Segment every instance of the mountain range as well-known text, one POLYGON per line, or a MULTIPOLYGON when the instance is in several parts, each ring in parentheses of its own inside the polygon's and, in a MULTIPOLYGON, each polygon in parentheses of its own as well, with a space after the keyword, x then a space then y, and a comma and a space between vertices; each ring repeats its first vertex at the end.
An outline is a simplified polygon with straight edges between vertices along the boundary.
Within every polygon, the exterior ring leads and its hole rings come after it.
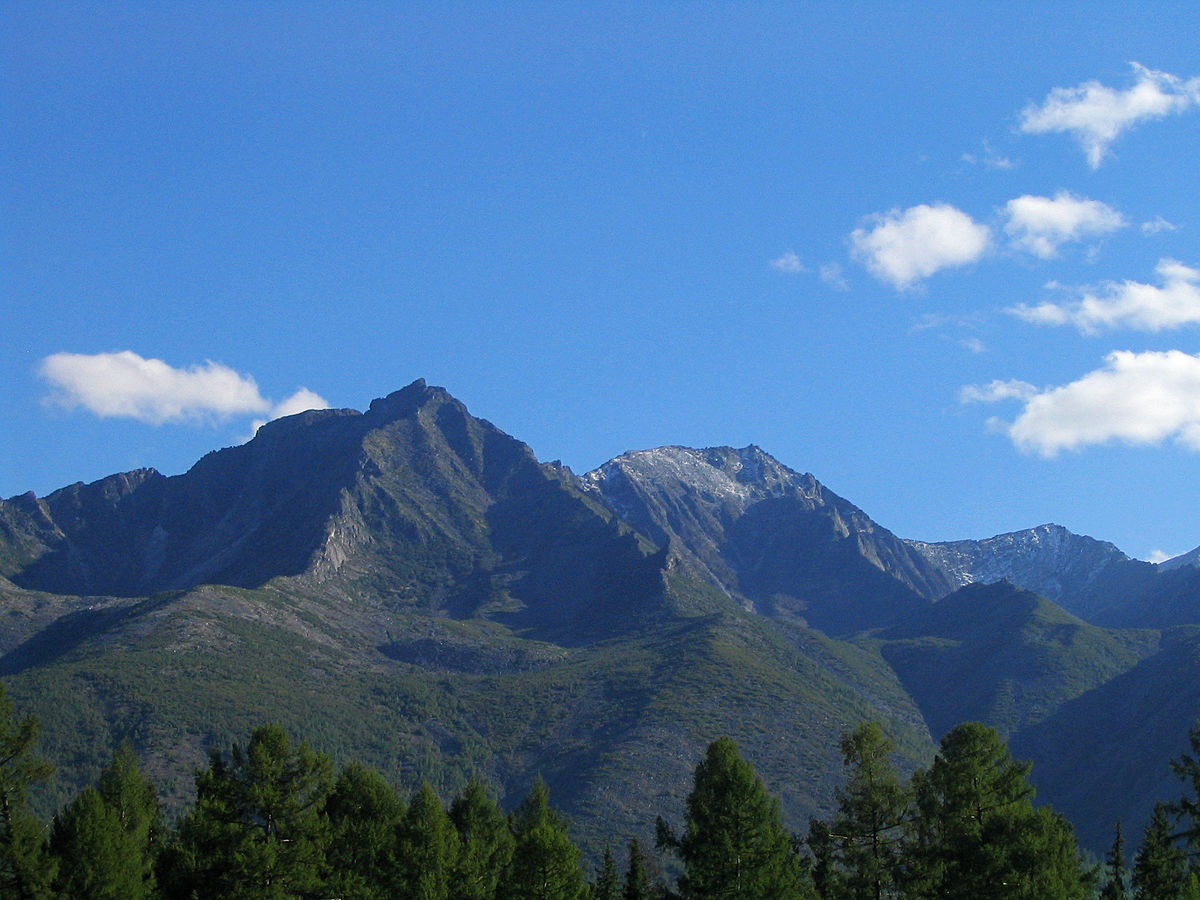
POLYGON ((1159 566, 1131 559, 1114 546, 1050 524, 978 541, 930 543, 901 539, 809 475, 788 468, 761 449, 663 447, 627 453, 580 477, 558 463, 541 463, 526 445, 471 413, 445 390, 417 381, 365 410, 315 410, 268 423, 246 444, 210 453, 181 476, 146 469, 0 502, 0 674, 20 708, 40 716, 43 752, 59 766, 59 778, 39 801, 49 811, 93 778, 120 740, 132 739, 172 809, 188 802, 193 771, 209 749, 242 740, 255 725, 273 719, 341 760, 361 759, 409 790, 426 780, 447 795, 478 773, 512 803, 542 774, 588 851, 650 832, 656 814, 677 819, 701 748, 721 734, 734 737, 780 800, 794 830, 830 810, 841 772, 837 738, 860 721, 877 718, 897 743, 897 763, 906 771, 928 764, 940 736, 959 721, 981 720, 1001 730, 1018 757, 1032 759, 1040 798, 1071 817, 1085 845, 1101 850, 1119 817, 1130 834, 1146 822, 1153 804, 1180 793, 1168 767, 1200 713, 1200 549, 1159 566))

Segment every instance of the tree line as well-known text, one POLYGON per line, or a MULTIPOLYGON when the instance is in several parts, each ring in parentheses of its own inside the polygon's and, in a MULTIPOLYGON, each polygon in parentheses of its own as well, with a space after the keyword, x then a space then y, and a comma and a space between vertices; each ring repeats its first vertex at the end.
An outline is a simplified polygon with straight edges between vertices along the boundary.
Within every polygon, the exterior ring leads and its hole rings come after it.
POLYGON ((331 758, 270 723, 255 730, 247 743, 213 754, 197 774, 195 804, 175 824, 166 824, 155 789, 128 743, 120 747, 95 784, 85 789, 47 824, 27 810, 27 791, 53 771, 36 753, 37 720, 18 717, 0 684, 0 900, 288 900, 292 898, 376 900, 966 900, 997 898, 1048 900, 1200 900, 1200 722, 1190 735, 1192 749, 1171 764, 1187 787, 1178 803, 1158 806, 1130 865, 1120 824, 1103 867, 1086 865, 1068 821, 1048 807, 1034 807, 1029 764, 1015 761, 997 732, 976 722, 959 725, 945 736, 931 765, 904 781, 890 760, 895 748, 877 723, 863 723, 841 739, 845 776, 832 817, 812 820, 803 838, 784 828, 779 805, 730 738, 713 741, 696 767, 680 830, 659 817, 655 844, 670 878, 635 838, 626 845, 621 865, 610 848, 589 878, 579 850, 540 777, 518 806, 507 814, 482 782, 472 781, 447 807, 428 783, 405 799, 375 769, 353 762, 336 771, 331 758))

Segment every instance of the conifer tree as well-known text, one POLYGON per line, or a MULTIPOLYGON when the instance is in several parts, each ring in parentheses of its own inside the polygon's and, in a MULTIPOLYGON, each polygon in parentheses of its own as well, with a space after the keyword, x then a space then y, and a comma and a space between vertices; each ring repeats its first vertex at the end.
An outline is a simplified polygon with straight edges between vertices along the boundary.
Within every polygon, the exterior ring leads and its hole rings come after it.
POLYGON ((802 871, 789 835, 782 826, 778 801, 771 797, 749 763, 742 758, 734 741, 724 737, 711 744, 695 771, 693 788, 686 801, 687 815, 684 833, 677 839, 667 824, 659 819, 659 844, 676 850, 686 868, 678 881, 683 900, 760 900, 764 898, 787 900, 803 897, 807 893, 802 871))
POLYGON ((628 845, 628 863, 621 896, 623 900, 652 900, 659 893, 650 875, 645 855, 637 838, 632 838, 628 845))
POLYGON ((590 887, 589 900, 621 900, 621 883, 616 864, 611 848, 606 846, 603 853, 601 867, 590 887))
POLYGON ((355 897, 361 900, 386 900, 391 897, 391 887, 399 878, 397 851, 399 831, 405 812, 405 806, 398 794, 376 770, 360 763, 350 763, 342 770, 326 803, 325 811, 329 821, 330 833, 327 861, 330 872, 327 888, 331 896, 355 897))
POLYGON ((33 752, 38 732, 38 721, 33 715, 17 721, 14 707, 3 684, 0 684, 0 898, 18 898, 22 900, 42 900, 51 896, 51 884, 55 875, 55 863, 47 851, 45 829, 27 809, 28 790, 32 785, 47 780, 53 772, 53 767, 33 752))
POLYGON ((1172 811, 1182 818, 1184 824, 1183 835, 1190 858, 1192 874, 1200 876, 1200 721, 1198 721, 1189 732, 1190 753, 1184 753, 1171 762, 1172 771, 1185 783, 1185 792, 1178 802, 1172 806, 1172 811))
POLYGON ((1033 789, 1027 780, 1031 765, 1013 760, 1006 745, 994 730, 979 723, 965 723, 950 731, 940 743, 940 751, 929 769, 915 774, 912 783, 917 808, 906 850, 906 897, 946 900, 975 900, 980 897, 1044 897, 1059 900, 1075 900, 1086 896, 1090 886, 1069 824, 1050 810, 1035 810, 1032 804, 1033 789))
POLYGON ((498 890, 498 896, 505 900, 581 900, 586 890, 579 849, 570 839, 566 825, 550 804, 548 786, 538 776, 529 794, 511 816, 511 826, 515 840, 512 859, 498 890))
POLYGON ((229 761, 214 750, 208 768, 198 773, 196 807, 181 823, 174 843, 165 856, 160 875, 167 896, 203 900, 279 900, 318 893, 324 879, 328 829, 325 804, 333 783, 332 763, 327 755, 313 752, 305 742, 294 747, 281 725, 269 724, 254 731, 245 750, 235 743, 229 761))
POLYGON ((411 900, 447 900, 451 895, 451 877, 458 858, 459 841, 457 832, 439 797, 428 783, 423 783, 413 798, 401 826, 399 843, 402 876, 401 887, 398 894, 411 900))
POLYGON ((1122 823, 1118 820, 1115 829, 1114 841, 1105 861, 1105 882, 1099 900, 1127 900, 1128 896, 1127 883, 1128 877, 1122 823))
POLYGON ((66 897, 94 900, 138 900, 155 896, 155 865, 162 834, 161 813, 156 790, 142 772, 131 745, 127 742, 121 745, 94 787, 87 788, 55 819, 51 837, 51 848, 60 864, 56 889, 66 897))
POLYGON ((890 759, 895 745, 887 739, 878 723, 868 721, 843 737, 841 744, 844 765, 848 771, 847 783, 836 792, 838 808, 832 827, 832 836, 847 896, 869 900, 882 900, 895 894, 898 870, 901 834, 909 806, 909 793, 890 759))
POLYGON ((481 781, 473 779, 451 806, 450 816, 458 832, 460 847, 454 875, 455 890, 459 900, 493 900, 502 874, 512 859, 514 840, 507 818, 498 804, 494 801, 481 781))
POLYGON ((1153 816, 1147 828, 1135 860, 1132 876, 1135 900, 1184 900, 1183 890, 1188 879, 1185 853, 1175 844, 1173 834, 1174 828, 1166 804, 1156 804, 1153 816))

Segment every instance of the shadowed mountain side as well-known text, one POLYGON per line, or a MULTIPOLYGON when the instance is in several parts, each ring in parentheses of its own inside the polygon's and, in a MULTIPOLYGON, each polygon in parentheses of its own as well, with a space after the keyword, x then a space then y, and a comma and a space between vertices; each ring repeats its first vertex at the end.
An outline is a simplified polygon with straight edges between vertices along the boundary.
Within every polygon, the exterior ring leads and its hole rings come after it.
POLYGON ((1041 798, 1072 819, 1083 843, 1096 849, 1110 844, 1117 818, 1121 819, 1127 835, 1142 835, 1156 801, 1173 802, 1183 794, 1183 785, 1170 771, 1169 761, 1187 750, 1187 735, 1200 713, 1200 628, 1189 626, 1164 633, 1158 650, 1127 671, 1062 705, 1049 717, 1010 736, 1014 755, 1037 760, 1032 777, 1041 798))
POLYGON ((935 740, 963 721, 984 721, 1006 735, 1047 718, 1065 703, 1128 670, 1155 649, 1154 633, 1110 631, 1089 625, 1041 597, 1005 582, 968 586, 900 624, 870 636, 923 712, 935 740))

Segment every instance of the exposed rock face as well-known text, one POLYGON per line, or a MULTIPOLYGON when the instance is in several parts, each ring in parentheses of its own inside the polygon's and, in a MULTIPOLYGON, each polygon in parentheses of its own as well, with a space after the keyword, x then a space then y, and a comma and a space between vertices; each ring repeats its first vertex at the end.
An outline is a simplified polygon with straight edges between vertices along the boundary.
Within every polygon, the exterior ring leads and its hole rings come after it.
POLYGON ((624 454, 583 477, 626 522, 692 565, 732 597, 767 614, 800 620, 831 633, 843 633, 889 621, 954 588, 942 572, 856 507, 822 486, 812 475, 796 473, 754 445, 742 449, 666 447, 624 454))
POLYGON ((1047 524, 1026 530, 998 535, 989 539, 934 543, 907 541, 909 545, 961 586, 1007 580, 1019 587, 1042 595, 1075 614, 1090 619, 1113 602, 1114 597, 1140 589, 1155 573, 1151 564, 1131 559, 1110 543, 1075 534, 1059 525, 1047 524))

